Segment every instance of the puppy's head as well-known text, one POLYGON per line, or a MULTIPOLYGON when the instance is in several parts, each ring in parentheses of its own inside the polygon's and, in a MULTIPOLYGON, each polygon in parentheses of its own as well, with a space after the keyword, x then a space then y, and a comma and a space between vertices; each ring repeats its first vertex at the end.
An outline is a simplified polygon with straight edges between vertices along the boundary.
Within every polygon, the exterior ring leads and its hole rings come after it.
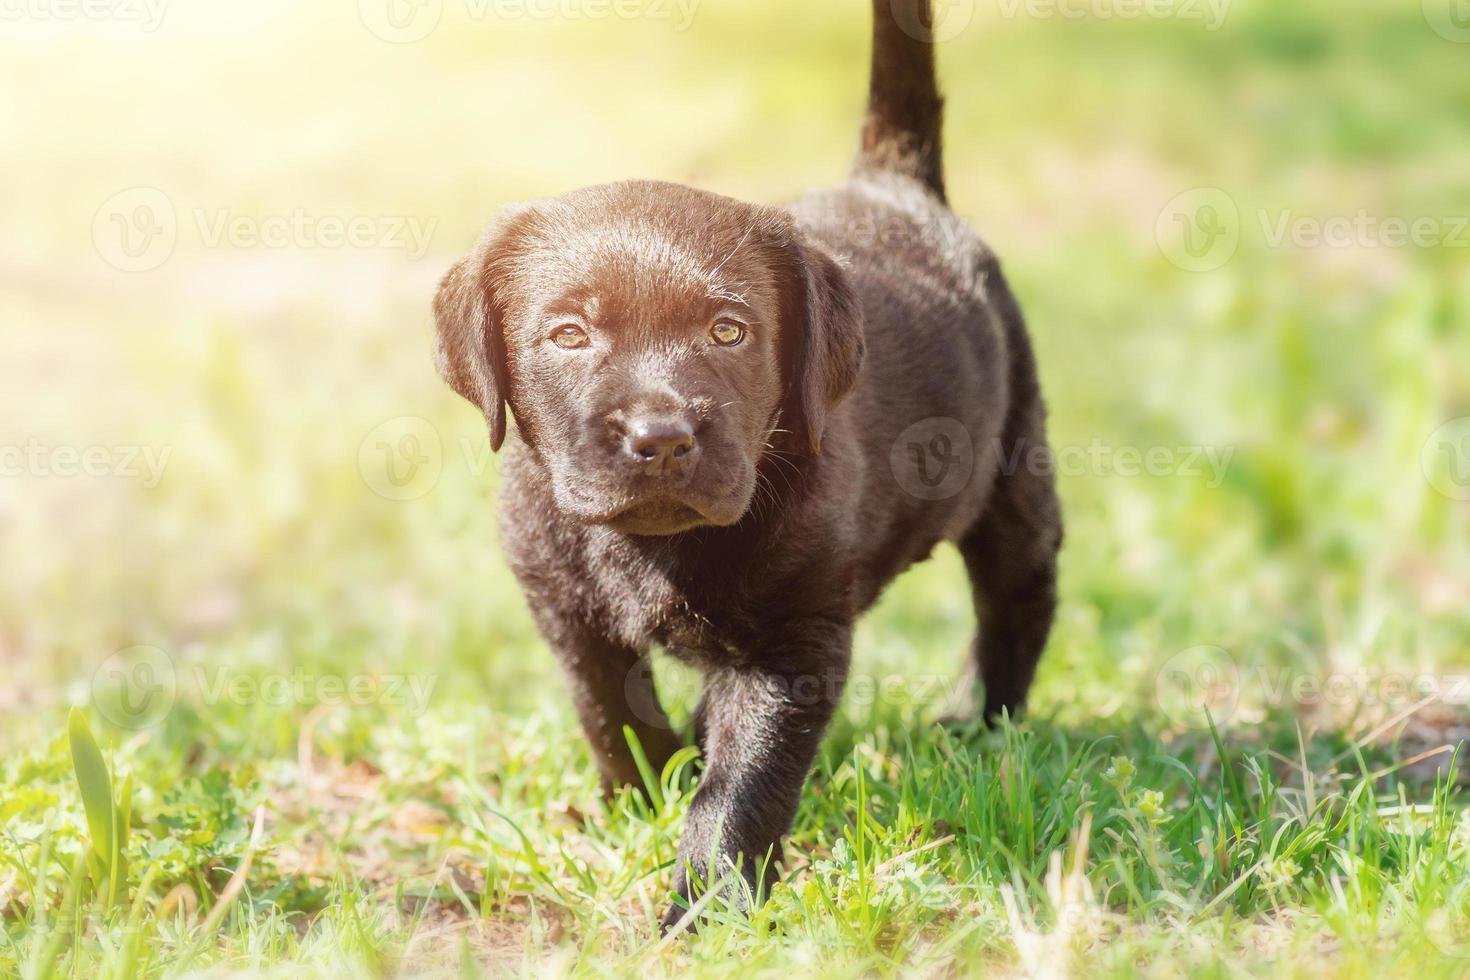
POLYGON ((524 441, 549 472, 557 505, 572 517, 634 534, 671 534, 699 526, 736 523, 751 504, 761 457, 779 436, 802 452, 816 453, 827 414, 855 382, 864 352, 861 312, 845 273, 826 253, 805 240, 787 213, 669 184, 638 182, 589 188, 553 200, 508 208, 496 218, 471 253, 445 276, 435 302, 439 370, 454 389, 484 410, 495 450, 505 437, 507 403, 524 441))

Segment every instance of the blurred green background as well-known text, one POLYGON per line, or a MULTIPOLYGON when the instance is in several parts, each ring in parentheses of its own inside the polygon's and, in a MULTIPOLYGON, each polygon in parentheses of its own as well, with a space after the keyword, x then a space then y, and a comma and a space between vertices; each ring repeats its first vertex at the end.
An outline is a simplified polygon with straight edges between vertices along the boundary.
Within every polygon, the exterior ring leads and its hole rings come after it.
MULTIPOLYGON (((866 93, 868 9, 861 1, 643 3, 643 17, 525 16, 457 0, 394 7, 367 1, 114 4, 108 16, 62 16, 63 4, 27 0, 0 19, 0 448, 0 746, 13 761, 53 744, 69 704, 89 704, 115 653, 142 644, 165 652, 178 701, 156 725, 98 727, 150 772, 143 800, 217 761, 294 767, 307 717, 320 754, 348 766, 395 732, 408 733, 419 763, 472 737, 508 760, 556 752, 562 797, 589 800, 593 782, 553 668, 495 545, 495 471, 481 417, 444 387, 432 370, 429 304, 436 281, 501 203, 632 176, 669 179, 752 200, 779 201, 842 178, 866 93), (221 668, 230 676, 414 677, 434 685, 422 711, 387 699, 314 711, 322 696, 210 698, 221 668)), ((1057 448, 1104 451, 1060 478, 1068 526, 1059 621, 1032 700, 1036 717, 1081 729, 1170 728, 1159 673, 1181 650, 1220 647, 1243 678, 1225 722, 1232 738, 1296 741, 1295 729, 1362 734, 1413 703, 1275 699, 1250 680, 1275 667, 1318 678, 1356 671, 1451 678, 1470 672, 1470 425, 1470 326, 1470 13, 1452 0, 1255 0, 1136 9, 1125 4, 954 0, 941 21, 950 197, 1000 255, 1032 324, 1057 448), (1131 473, 1118 451, 1162 451, 1155 473, 1131 473)), ((973 626, 960 564, 948 551, 898 584, 859 631, 859 670, 874 674, 955 671, 973 626)), ((1424 713, 1423 746, 1464 739, 1468 691, 1424 713)), ((917 699, 875 720, 869 705, 848 706, 853 732, 932 719, 939 706, 917 699)))

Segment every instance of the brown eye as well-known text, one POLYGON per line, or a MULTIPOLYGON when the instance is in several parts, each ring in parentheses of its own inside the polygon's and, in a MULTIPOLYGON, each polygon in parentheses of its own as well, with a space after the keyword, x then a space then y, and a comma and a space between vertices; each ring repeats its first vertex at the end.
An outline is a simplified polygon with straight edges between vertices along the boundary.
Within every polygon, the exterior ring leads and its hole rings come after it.
POLYGON ((564 324, 557 327, 550 335, 551 341, 558 347, 565 350, 572 350, 584 348, 590 345, 590 340, 586 332, 580 327, 574 324, 564 324))
POLYGON ((745 336, 745 328, 739 324, 731 321, 719 321, 711 330, 709 335, 711 342, 719 346, 732 347, 741 343, 745 336))

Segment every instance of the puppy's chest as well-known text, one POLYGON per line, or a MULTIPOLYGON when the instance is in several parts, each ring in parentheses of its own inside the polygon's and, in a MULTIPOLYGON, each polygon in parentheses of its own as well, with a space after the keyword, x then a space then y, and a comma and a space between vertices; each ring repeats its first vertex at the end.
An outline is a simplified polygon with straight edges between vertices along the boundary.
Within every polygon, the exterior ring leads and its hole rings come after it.
POLYGON ((597 605, 597 618, 606 623, 614 638, 637 648, 655 643, 684 658, 729 660, 750 644, 754 628, 747 610, 748 599, 728 568, 717 571, 690 566, 664 554, 632 554, 616 549, 594 549, 587 562, 596 586, 587 597, 597 605))

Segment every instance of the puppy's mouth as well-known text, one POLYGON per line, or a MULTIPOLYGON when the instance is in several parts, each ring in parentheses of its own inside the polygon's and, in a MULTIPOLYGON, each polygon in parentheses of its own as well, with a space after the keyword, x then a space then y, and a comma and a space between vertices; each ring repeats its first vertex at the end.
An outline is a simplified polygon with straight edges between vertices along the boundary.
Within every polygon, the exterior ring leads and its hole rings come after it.
POLYGON ((686 503, 673 497, 660 496, 639 501, 600 522, 622 533, 640 536, 667 536, 714 523, 710 517, 686 503))
POLYGON ((734 466, 727 472, 721 472, 719 481, 710 487, 710 472, 705 480, 694 482, 687 475, 682 479, 645 479, 622 483, 602 484, 577 471, 553 476, 554 495, 559 511, 581 523, 603 526, 625 534, 644 536, 666 536, 701 527, 722 527, 738 523, 749 508, 755 491, 754 474, 734 466))

